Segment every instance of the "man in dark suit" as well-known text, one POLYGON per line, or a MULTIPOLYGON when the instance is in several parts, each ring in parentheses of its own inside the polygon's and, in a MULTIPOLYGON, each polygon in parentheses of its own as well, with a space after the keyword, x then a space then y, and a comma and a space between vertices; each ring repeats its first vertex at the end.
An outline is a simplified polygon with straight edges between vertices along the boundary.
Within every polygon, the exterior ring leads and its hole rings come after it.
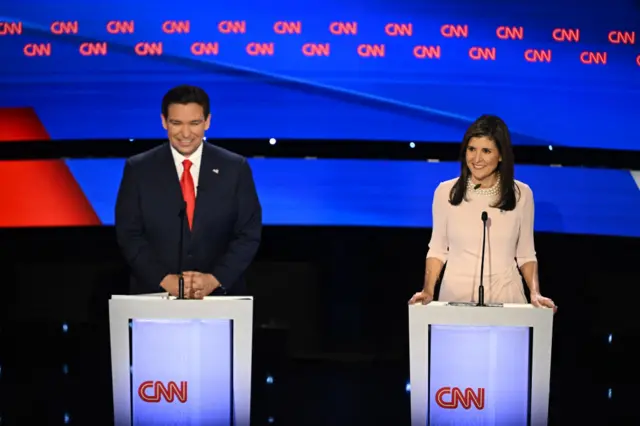
POLYGON ((168 134, 169 142, 127 160, 116 202, 115 225, 118 243, 132 271, 131 294, 166 292, 177 296, 179 274, 184 271, 184 297, 200 299, 209 295, 227 294, 234 295, 245 294, 244 272, 252 261, 260 244, 262 223, 262 210, 256 191, 250 166, 244 157, 204 142, 204 133, 209 128, 211 119, 209 97, 202 89, 191 86, 179 86, 168 91, 162 102, 162 123, 168 134), (183 271, 179 270, 181 226, 183 230, 183 271))

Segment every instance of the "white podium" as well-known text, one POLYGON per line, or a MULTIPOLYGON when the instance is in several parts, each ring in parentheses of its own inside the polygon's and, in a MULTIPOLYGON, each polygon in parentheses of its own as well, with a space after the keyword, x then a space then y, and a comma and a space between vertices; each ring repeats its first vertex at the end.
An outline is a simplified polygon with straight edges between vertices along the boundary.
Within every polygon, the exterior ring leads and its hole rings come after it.
POLYGON ((547 425, 552 341, 553 310, 544 308, 536 308, 528 304, 505 304, 501 307, 452 306, 445 302, 433 302, 426 305, 409 305, 411 417, 411 426, 458 425, 537 426, 547 425))
POLYGON ((169 300, 166 293, 140 296, 113 296, 109 304, 114 416, 115 426, 133 425, 250 426, 253 297, 208 297, 203 300, 169 300))

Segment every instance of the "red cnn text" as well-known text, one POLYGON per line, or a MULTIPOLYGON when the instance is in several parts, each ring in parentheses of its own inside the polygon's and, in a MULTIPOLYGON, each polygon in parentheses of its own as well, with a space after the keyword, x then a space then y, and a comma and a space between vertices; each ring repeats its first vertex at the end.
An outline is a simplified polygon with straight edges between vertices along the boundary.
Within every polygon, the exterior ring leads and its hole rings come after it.
POLYGON ((475 392, 472 388, 467 388, 463 391, 457 387, 443 387, 436 392, 435 399, 438 406, 445 409, 456 409, 460 405, 467 410, 471 409, 472 405, 478 410, 483 410, 485 405, 485 388, 478 388, 475 392))
POLYGON ((188 398, 187 381, 181 381, 179 386, 175 381, 169 381, 166 386, 161 381, 145 381, 138 387, 138 394, 141 400, 150 403, 157 403, 164 399, 166 401, 172 403, 175 399, 184 404, 188 398))

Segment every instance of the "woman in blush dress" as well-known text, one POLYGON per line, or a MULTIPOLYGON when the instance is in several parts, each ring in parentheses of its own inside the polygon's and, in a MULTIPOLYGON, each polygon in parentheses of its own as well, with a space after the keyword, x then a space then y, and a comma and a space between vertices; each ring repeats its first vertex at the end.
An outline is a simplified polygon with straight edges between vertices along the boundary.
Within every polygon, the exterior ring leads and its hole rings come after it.
POLYGON ((434 289, 445 262, 446 266, 438 299, 447 302, 478 302, 483 238, 483 212, 487 212, 484 275, 483 283, 485 303, 527 303, 519 270, 530 291, 531 302, 533 306, 555 308, 553 301, 540 294, 538 279, 538 267, 534 243, 534 201, 532 191, 528 185, 514 179, 514 159, 509 132, 505 123, 497 116, 483 115, 471 125, 464 136, 461 151, 461 172, 460 177, 440 183, 434 193, 433 206, 433 229, 426 261, 424 289, 413 296, 409 303, 428 303, 434 299, 434 289))

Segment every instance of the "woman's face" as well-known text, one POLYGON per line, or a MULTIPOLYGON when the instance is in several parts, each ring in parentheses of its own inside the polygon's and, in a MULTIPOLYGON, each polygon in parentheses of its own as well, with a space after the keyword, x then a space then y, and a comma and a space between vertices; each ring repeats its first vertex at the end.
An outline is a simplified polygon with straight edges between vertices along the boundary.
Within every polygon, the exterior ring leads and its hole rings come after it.
POLYGON ((474 137, 469 142, 466 152, 466 164, 470 171, 472 178, 475 183, 482 183, 493 175, 502 159, 498 149, 494 141, 486 137, 474 137))

